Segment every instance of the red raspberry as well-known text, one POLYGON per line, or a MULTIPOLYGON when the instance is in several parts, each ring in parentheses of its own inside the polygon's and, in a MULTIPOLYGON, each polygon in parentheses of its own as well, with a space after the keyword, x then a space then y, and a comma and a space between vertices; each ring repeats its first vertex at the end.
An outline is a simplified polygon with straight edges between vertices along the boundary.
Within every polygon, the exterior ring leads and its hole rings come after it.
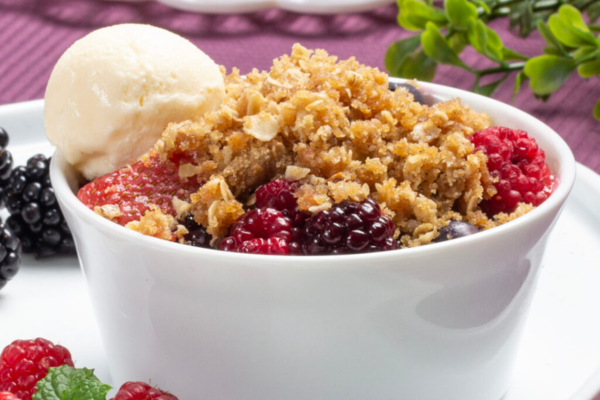
POLYGON ((154 388, 147 384, 142 382, 125 382, 120 388, 116 395, 112 400, 179 400, 175 396, 167 392, 165 392, 157 388, 154 388))
POLYGON ((152 204, 159 206, 163 212, 175 216, 175 212, 172 205, 172 198, 176 196, 183 200, 189 200, 190 194, 195 193, 201 185, 194 177, 184 180, 180 179, 178 172, 180 165, 191 162, 192 157, 178 155, 163 163, 158 156, 154 156, 145 161, 140 161, 98 178, 82 187, 78 193, 79 200, 92 210, 97 206, 102 206, 108 204, 115 204, 120 207, 121 215, 115 218, 115 222, 124 225, 131 221, 137 221, 152 204))
POLYGON ((393 238, 395 227, 390 218, 381 214, 381 210, 378 204, 371 199, 367 199, 362 202, 347 201, 334 205, 331 209, 320 211, 312 215, 307 222, 297 249, 294 242, 290 245, 290 251, 294 254, 316 255, 361 253, 391 250, 399 248, 398 242, 393 238))
POLYGON ((21 400, 13 394, 9 392, 0 392, 0 400, 21 400))
POLYGON ((529 137, 526 132, 502 127, 493 127, 475 133, 469 138, 475 146, 475 151, 483 151, 488 157, 487 165, 491 176, 498 179, 494 184, 498 192, 491 199, 482 201, 480 205, 482 209, 489 217, 501 212, 510 213, 516 209, 518 203, 523 202, 537 206, 544 202, 552 192, 554 184, 554 179, 545 160, 545 153, 538 146, 534 138, 529 137))
POLYGON ((298 209, 297 199, 295 198, 294 194, 300 185, 297 181, 292 182, 285 180, 276 179, 259 187, 255 192, 256 198, 256 208, 271 208, 280 211, 285 217, 289 218, 294 227, 303 227, 306 219, 307 215, 298 209))
POLYGON ((285 255, 289 253, 288 245, 291 239, 291 225, 289 221, 281 212, 271 208, 260 208, 251 210, 242 215, 234 225, 230 229, 229 235, 222 240, 219 245, 220 250, 244 253, 259 254, 270 254, 285 255))
POLYGON ((74 366, 70 352, 62 346, 54 344, 46 339, 39 338, 34 340, 18 340, 7 346, 2 352, 0 356, 0 391, 7 391, 15 395, 22 400, 31 400, 32 396, 37 391, 35 384, 46 376, 49 368, 64 365, 74 366))
POLYGON ((260 208, 273 208, 280 211, 287 210, 292 211, 296 208, 297 204, 294 194, 296 188, 291 185, 289 181, 277 179, 259 187, 256 191, 256 206, 260 208))

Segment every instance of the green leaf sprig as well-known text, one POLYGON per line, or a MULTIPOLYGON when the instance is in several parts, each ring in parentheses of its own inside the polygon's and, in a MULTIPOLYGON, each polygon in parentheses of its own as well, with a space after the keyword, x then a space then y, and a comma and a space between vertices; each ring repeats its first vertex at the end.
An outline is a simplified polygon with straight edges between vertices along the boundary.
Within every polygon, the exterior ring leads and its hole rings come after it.
POLYGON ((107 393, 111 390, 111 386, 103 383, 95 377, 92 370, 84 368, 78 369, 66 365, 50 368, 48 374, 44 378, 37 382, 37 391, 33 396, 33 400, 105 400, 107 393))
MULTIPOLYGON (((432 0, 398 0, 399 11, 398 22, 403 28, 418 33, 392 44, 386 53, 385 65, 392 76, 428 81, 433 80, 438 65, 443 64, 461 68, 475 75, 475 80, 472 88, 474 92, 489 96, 504 83, 513 71, 518 71, 515 77, 513 97, 517 94, 525 81, 529 81, 529 86, 537 98, 545 100, 562 86, 575 71, 583 79, 600 78, 600 24, 595 23, 600 17, 600 0, 443 0, 443 7, 437 7, 432 0), (508 18, 511 28, 517 28, 521 37, 526 37, 535 30, 539 31, 546 44, 541 55, 529 58, 506 46, 499 35, 486 24, 497 18, 508 18), (464 63, 460 56, 468 45, 484 57, 496 64, 493 68, 476 69, 464 63), (484 85, 480 84, 482 78, 489 75, 497 76, 493 82, 484 85), (585 22, 582 12, 588 16, 589 24, 585 22)), ((593 116, 600 121, 600 99, 593 109, 593 116)))

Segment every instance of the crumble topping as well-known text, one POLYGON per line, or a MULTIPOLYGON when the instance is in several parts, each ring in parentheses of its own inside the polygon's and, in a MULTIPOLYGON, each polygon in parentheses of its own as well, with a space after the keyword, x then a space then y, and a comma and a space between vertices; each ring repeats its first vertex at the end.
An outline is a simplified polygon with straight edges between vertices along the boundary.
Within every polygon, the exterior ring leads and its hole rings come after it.
MULTIPOLYGON (((397 227, 396 235, 404 246, 411 247, 430 243, 437 235, 437 231, 453 220, 464 220, 484 230, 507 222, 531 210, 533 206, 521 204, 513 214, 498 214, 491 220, 478 207, 479 202, 494 195, 496 190, 486 165, 487 157, 481 152, 474 153, 474 146, 467 137, 491 125, 487 114, 475 112, 457 98, 430 106, 416 103, 407 89, 388 90, 388 76, 377 69, 362 65, 353 58, 339 61, 322 50, 310 51, 296 43, 291 54, 275 60, 270 72, 254 70, 243 79, 236 68, 225 77, 226 95, 221 108, 205 115, 195 122, 170 123, 151 152, 165 160, 177 153, 194 154, 194 161, 178 168, 181 179, 197 179, 205 184, 192 196, 189 204, 173 203, 179 214, 188 212, 216 238, 226 235, 228 229, 244 212, 244 206, 253 204, 253 190, 276 177, 302 182, 296 193, 300 210, 311 213, 328 208, 346 199, 361 201, 369 196, 378 202, 397 227)), ((128 227, 153 235, 164 235, 174 222, 155 209, 147 213, 138 224, 130 223, 128 227)))

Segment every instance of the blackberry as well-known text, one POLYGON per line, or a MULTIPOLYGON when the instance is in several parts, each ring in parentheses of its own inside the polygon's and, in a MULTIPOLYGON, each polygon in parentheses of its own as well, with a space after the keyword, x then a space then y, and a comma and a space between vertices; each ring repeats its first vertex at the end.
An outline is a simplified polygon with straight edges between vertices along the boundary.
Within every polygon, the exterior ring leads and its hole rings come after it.
POLYGON ((419 90, 419 89, 412 85, 407 83, 402 83, 390 82, 389 85, 389 90, 394 91, 398 88, 401 87, 406 89, 413 95, 414 101, 423 105, 427 104, 422 94, 419 90))
POLYGON ((9 142, 9 137, 6 131, 0 126, 0 209, 4 208, 6 204, 6 192, 10 175, 13 165, 13 160, 12 155, 6 148, 9 142))
POLYGON ((23 252, 28 253, 35 253, 36 258, 51 256, 55 254, 75 254, 75 248, 71 233, 60 209, 49 176, 49 169, 50 159, 41 154, 30 157, 25 166, 20 166, 12 170, 5 191, 6 207, 11 215, 5 223, 21 241, 23 252))
POLYGON ((210 243, 212 239, 212 235, 208 234, 205 228, 201 225, 197 223, 192 215, 188 214, 179 222, 189 231, 183 237, 185 244, 197 247, 210 248, 210 243))
POLYGON ((367 199, 360 203, 348 200, 335 205, 330 209, 317 212, 308 219, 300 238, 293 238, 289 249, 292 254, 317 255, 365 253, 398 249, 400 244, 393 238, 395 227, 391 219, 381 214, 381 210, 378 204, 371 199, 367 199))
POLYGON ((0 290, 4 287, 8 281, 16 275, 19 269, 20 263, 21 251, 22 251, 20 242, 16 235, 3 224, 0 219, 0 290))

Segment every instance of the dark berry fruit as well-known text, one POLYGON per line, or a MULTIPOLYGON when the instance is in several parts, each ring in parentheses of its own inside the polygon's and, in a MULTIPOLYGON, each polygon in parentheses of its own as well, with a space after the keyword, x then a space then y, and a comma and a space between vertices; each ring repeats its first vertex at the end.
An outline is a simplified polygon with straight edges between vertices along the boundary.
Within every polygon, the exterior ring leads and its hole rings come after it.
POLYGON ((6 207, 11 215, 7 220, 7 225, 21 241, 24 253, 35 253, 37 258, 50 256, 57 254, 75 254, 74 243, 56 199, 49 177, 49 168, 50 160, 43 155, 39 154, 30 158, 25 166, 20 166, 12 170, 4 191, 6 207))
POLYGON ((9 137, 7 133, 4 129, 0 127, 0 210, 6 206, 6 190, 9 183, 9 180, 13 165, 13 160, 12 155, 6 148, 9 142, 9 137))
POLYGON ((7 150, 3 148, 0 151, 0 181, 6 181, 10 177, 10 173, 13 165, 13 161, 12 154, 7 150))
POLYGON ((9 136, 8 134, 4 128, 0 127, 0 150, 4 150, 8 145, 9 141, 9 136))
POLYGON ((535 140, 528 136, 527 132, 501 127, 493 127, 475 133, 469 138, 475 146, 475 151, 483 151, 488 157, 487 166, 491 176, 497 180, 494 184, 498 193, 488 200, 482 201, 480 205, 483 211, 490 216, 503 212, 509 213, 515 210, 519 202, 527 203, 537 206, 544 202, 552 192, 554 184, 554 179, 545 160, 545 153, 538 146, 535 140))
POLYGON ((147 384, 142 382, 125 382, 120 388, 115 396, 112 400, 179 400, 174 395, 156 388, 154 388, 147 384))
POLYGON ((288 245, 292 236, 290 221, 281 212, 271 208, 260 208, 251 210, 242 215, 230 229, 229 236, 223 238, 218 247, 220 250, 244 253, 259 254, 270 254, 285 255, 289 253, 289 249, 288 245))
POLYGON ((472 224, 460 221, 451 221, 449 224, 441 229, 440 230, 437 238, 432 241, 435 243, 443 242, 445 241, 474 234, 479 232, 478 228, 473 225, 472 224))
POLYGON ((293 226, 302 227, 308 215, 298 209, 297 200, 294 195, 299 186, 298 182, 292 182, 285 180, 276 179, 259 187, 255 192, 256 198, 255 208, 271 208, 279 211, 290 220, 293 226))
POLYGON ((379 206, 375 201, 368 199, 360 203, 347 201, 334 205, 331 209, 320 211, 314 214, 307 220, 306 225, 299 239, 299 246, 292 248, 300 254, 311 255, 336 254, 347 254, 391 250, 399 248, 398 242, 393 238, 395 227, 391 219, 383 215, 379 206))
POLYGON ((18 340, 5 347, 0 356, 0 391, 6 391, 12 393, 22 400, 30 400, 37 389, 35 384, 46 376, 49 368, 64 365, 74 366, 70 352, 62 346, 56 345, 49 341, 44 339, 39 338, 34 340, 18 340))
POLYGON ((394 91, 398 88, 401 87, 406 89, 413 95, 414 101, 423 105, 427 104, 426 103, 424 98, 421 92, 414 86, 410 84, 406 83, 389 82, 389 90, 394 91))
POLYGON ((19 270, 21 253, 22 251, 21 244, 17 236, 6 227, 0 219, 0 290, 5 286, 7 282, 15 276, 19 270))
POLYGON ((197 223, 192 215, 188 214, 180 221, 186 228, 189 232, 183 236, 185 244, 193 246, 198 247, 210 248, 210 243, 212 239, 212 235, 208 234, 205 228, 201 225, 197 223))

